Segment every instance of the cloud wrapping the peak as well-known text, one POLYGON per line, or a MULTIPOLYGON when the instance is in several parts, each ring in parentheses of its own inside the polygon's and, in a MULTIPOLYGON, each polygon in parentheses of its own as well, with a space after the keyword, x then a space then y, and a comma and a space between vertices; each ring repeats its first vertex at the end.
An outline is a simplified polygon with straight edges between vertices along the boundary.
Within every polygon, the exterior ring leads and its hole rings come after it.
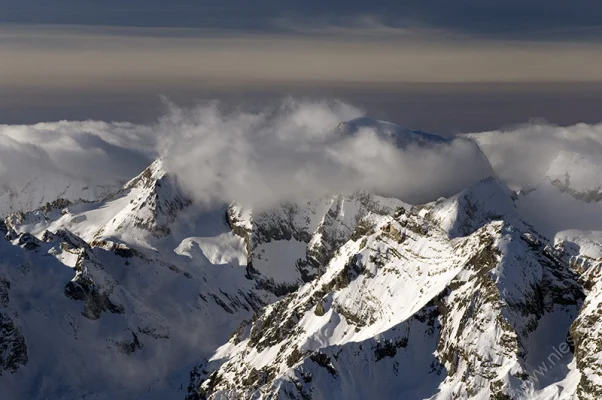
POLYGON ((149 127, 126 123, 91 121, 61 121, 31 125, 0 125, 0 162, 3 166, 0 176, 0 184, 41 172, 54 173, 72 177, 79 180, 103 183, 110 183, 128 178, 154 157, 154 134, 149 127))
POLYGON ((237 200, 256 207, 267 207, 283 201, 315 198, 334 193, 365 190, 415 203, 420 203, 455 194, 480 179, 495 174, 512 187, 518 188, 541 181, 554 161, 554 174, 563 176, 562 160, 573 160, 572 153, 581 154, 589 165, 602 164, 602 124, 561 127, 541 122, 533 122, 504 130, 460 135, 452 140, 433 141, 425 135, 415 142, 411 131, 398 128, 404 139, 398 142, 382 129, 396 129, 394 124, 356 124, 353 132, 336 128, 339 124, 365 115, 361 109, 339 101, 290 99, 255 112, 214 102, 183 109, 166 101, 167 112, 154 124, 138 125, 125 122, 65 121, 27 125, 0 125, 0 186, 13 190, 0 195, 0 214, 22 208, 31 209, 60 197, 93 199, 106 189, 114 189, 137 174, 159 156, 163 157, 165 167, 199 203, 209 207, 237 200), (22 193, 22 197, 15 198, 9 193, 22 193), (562 152, 568 154, 564 159, 557 156, 562 152))
POLYGON ((197 200, 208 206, 236 200, 261 208, 284 201, 315 198, 334 193, 366 190, 385 195, 396 196, 409 202, 421 202, 452 194, 464 187, 491 174, 488 164, 473 141, 462 139, 438 143, 427 146, 411 145, 403 149, 397 147, 391 139, 367 127, 351 135, 335 129, 338 124, 362 115, 361 110, 338 101, 301 101, 288 99, 279 106, 259 112, 234 111, 226 112, 216 103, 185 110, 172 106, 170 113, 161 120, 158 130, 164 134, 159 142, 166 169, 176 175, 197 200))
POLYGON ((0 216, 15 211, 28 211, 61 197, 71 200, 95 200, 120 186, 124 182, 143 169, 156 157, 154 140, 156 136, 151 127, 125 123, 90 121, 60 121, 30 125, 0 125, 0 216))
MULTIPOLYGON (((589 125, 583 123, 565 127, 558 126, 540 121, 533 121, 504 130, 466 134, 465 136, 476 140, 485 153, 499 177, 515 188, 520 188, 526 185, 537 183, 543 179, 553 162, 561 152, 578 154, 591 159, 598 160, 602 169, 602 124, 589 125)), ((555 164, 555 169, 563 167, 555 164)), ((569 164, 566 169, 571 169, 569 164)))

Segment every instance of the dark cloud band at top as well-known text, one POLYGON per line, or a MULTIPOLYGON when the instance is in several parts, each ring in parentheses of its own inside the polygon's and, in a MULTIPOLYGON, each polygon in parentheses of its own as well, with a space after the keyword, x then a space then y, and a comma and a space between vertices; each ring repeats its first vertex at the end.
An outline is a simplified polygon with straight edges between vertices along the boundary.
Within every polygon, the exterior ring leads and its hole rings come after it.
POLYGON ((201 2, 192 0, 136 0, 125 3, 117 0, 109 0, 101 2, 85 2, 74 0, 64 0, 59 3, 36 0, 0 0, 0 22, 155 27, 177 27, 277 31, 283 27, 272 24, 274 20, 285 18, 307 21, 324 20, 336 25, 344 24, 344 20, 363 15, 370 15, 381 19, 389 26, 420 25, 450 31, 464 32, 473 35, 491 35, 499 37, 522 39, 554 40, 575 38, 599 40, 601 31, 602 3, 592 0, 576 0, 571 2, 563 0, 462 0, 458 1, 436 0, 376 0, 368 2, 358 0, 306 1, 289 1, 261 0, 252 2, 231 0, 210 0, 201 2))

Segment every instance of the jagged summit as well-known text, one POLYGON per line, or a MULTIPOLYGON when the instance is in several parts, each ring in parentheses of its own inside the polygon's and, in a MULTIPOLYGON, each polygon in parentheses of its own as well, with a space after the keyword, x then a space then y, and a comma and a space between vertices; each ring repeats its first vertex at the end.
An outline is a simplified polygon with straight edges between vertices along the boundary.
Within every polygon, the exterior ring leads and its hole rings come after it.
POLYGON ((157 236, 168 235, 170 230, 169 226, 175 219, 178 213, 192 203, 191 199, 186 195, 175 177, 164 170, 162 159, 157 159, 139 175, 124 186, 125 189, 136 190, 140 191, 139 195, 130 202, 130 210, 122 216, 121 220, 115 222, 124 227, 133 222, 134 227, 148 231, 157 236))
POLYGON ((148 188, 155 184, 158 181, 164 178, 167 174, 164 168, 163 160, 159 158, 142 171, 139 175, 132 179, 124 185, 124 189, 143 188, 148 188))
POLYGON ((71 202, 64 199, 47 204, 40 209, 25 213, 14 213, 7 217, 11 227, 17 231, 31 231, 36 234, 41 234, 44 228, 73 230, 87 240, 100 239, 131 241, 144 241, 146 236, 161 237, 168 235, 172 224, 180 213, 193 202, 184 192, 173 175, 167 174, 163 167, 162 160, 158 159, 120 189, 97 201, 79 202, 71 202))
POLYGON ((429 213, 430 217, 437 222, 452 237, 466 236, 471 234, 481 227, 492 221, 500 220, 523 227, 523 222, 514 203, 515 195, 506 185, 495 178, 491 177, 479 182, 475 185, 447 199, 443 199, 435 203, 429 213))

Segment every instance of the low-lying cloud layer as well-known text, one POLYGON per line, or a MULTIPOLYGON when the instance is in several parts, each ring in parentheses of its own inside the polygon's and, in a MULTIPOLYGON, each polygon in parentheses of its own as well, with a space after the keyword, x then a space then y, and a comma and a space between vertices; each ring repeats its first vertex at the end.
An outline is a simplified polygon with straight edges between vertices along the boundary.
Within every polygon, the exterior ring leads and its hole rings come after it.
POLYGON ((602 173, 602 124, 591 125, 587 124, 578 124, 566 127, 556 126, 540 121, 535 121, 504 130, 475 133, 464 135, 477 141, 489 160, 499 177, 513 187, 518 188, 535 183, 543 178, 553 161, 557 158, 560 152, 576 153, 590 159, 598 160, 599 169, 602 173))
POLYGON ((168 103, 168 112, 152 125, 90 121, 67 121, 29 125, 0 125, 0 184, 18 191, 33 180, 53 182, 52 177, 68 176, 56 185, 68 185, 71 180, 93 185, 116 185, 134 176, 157 157, 163 156, 167 170, 174 174, 197 201, 208 207, 236 200, 259 207, 293 199, 306 199, 342 191, 367 190, 417 203, 451 195, 479 179, 495 173, 510 185, 517 188, 540 181, 560 151, 578 152, 594 160, 602 155, 602 125, 579 124, 571 127, 561 127, 535 122, 505 130, 461 135, 453 140, 425 146, 413 145, 401 148, 368 126, 351 135, 335 128, 338 124, 363 115, 362 110, 339 101, 316 101, 287 99, 277 106, 251 112, 214 103, 183 109, 168 103))
POLYGON ((62 121, 30 125, 0 125, 0 184, 19 187, 18 182, 26 182, 39 174, 57 175, 69 177, 94 184, 110 184, 129 178, 136 173, 155 157, 154 138, 151 127, 123 123, 92 121, 62 121))
POLYGON ((433 200, 442 195, 450 195, 473 182, 491 174, 487 163, 477 146, 471 141, 461 139, 421 147, 415 144, 402 149, 370 127, 360 129, 356 134, 351 135, 335 129, 338 124, 363 114, 360 110, 340 102, 301 102, 287 99, 280 107, 257 113, 239 112, 223 112, 217 104, 185 110, 174 109, 161 121, 159 130, 165 135, 160 142, 164 149, 165 164, 201 202, 208 205, 230 201, 236 199, 257 207, 268 206, 281 201, 320 197, 329 193, 354 191, 363 189, 385 195, 395 196, 413 202, 433 200))

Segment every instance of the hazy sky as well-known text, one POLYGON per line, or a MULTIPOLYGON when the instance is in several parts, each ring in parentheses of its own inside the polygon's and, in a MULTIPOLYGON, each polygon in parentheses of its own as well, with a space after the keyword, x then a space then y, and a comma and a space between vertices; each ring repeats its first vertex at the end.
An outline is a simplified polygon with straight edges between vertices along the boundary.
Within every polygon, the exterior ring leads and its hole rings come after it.
POLYGON ((602 94, 602 3, 591 0, 566 1, 562 0, 464 0, 452 2, 443 0, 311 1, 170 1, 146 0, 97 2, 77 0, 46 1, 36 0, 0 0, 0 123, 34 122, 39 120, 97 118, 142 121, 157 117, 160 94, 182 102, 219 97, 229 101, 266 102, 286 94, 344 98, 376 115, 414 126, 447 132, 491 128, 536 117, 546 118, 559 123, 596 122, 602 94))
POLYGON ((1 21, 19 23, 64 24, 159 27, 183 27, 274 31, 291 29, 287 21, 300 21, 311 24, 330 23, 343 23, 347 20, 363 16, 372 16, 383 20, 387 25, 408 26, 423 26, 478 35, 489 34, 502 37, 515 37, 520 39, 537 36, 543 38, 551 35, 561 39, 571 37, 599 37, 602 4, 594 0, 469 0, 373 0, 369 1, 347 0, 302 0, 260 0, 250 1, 228 0, 108 0, 101 1, 81 0, 59 0, 50 2, 42 0, 1 0, 0 5, 2 10, 1 21))

